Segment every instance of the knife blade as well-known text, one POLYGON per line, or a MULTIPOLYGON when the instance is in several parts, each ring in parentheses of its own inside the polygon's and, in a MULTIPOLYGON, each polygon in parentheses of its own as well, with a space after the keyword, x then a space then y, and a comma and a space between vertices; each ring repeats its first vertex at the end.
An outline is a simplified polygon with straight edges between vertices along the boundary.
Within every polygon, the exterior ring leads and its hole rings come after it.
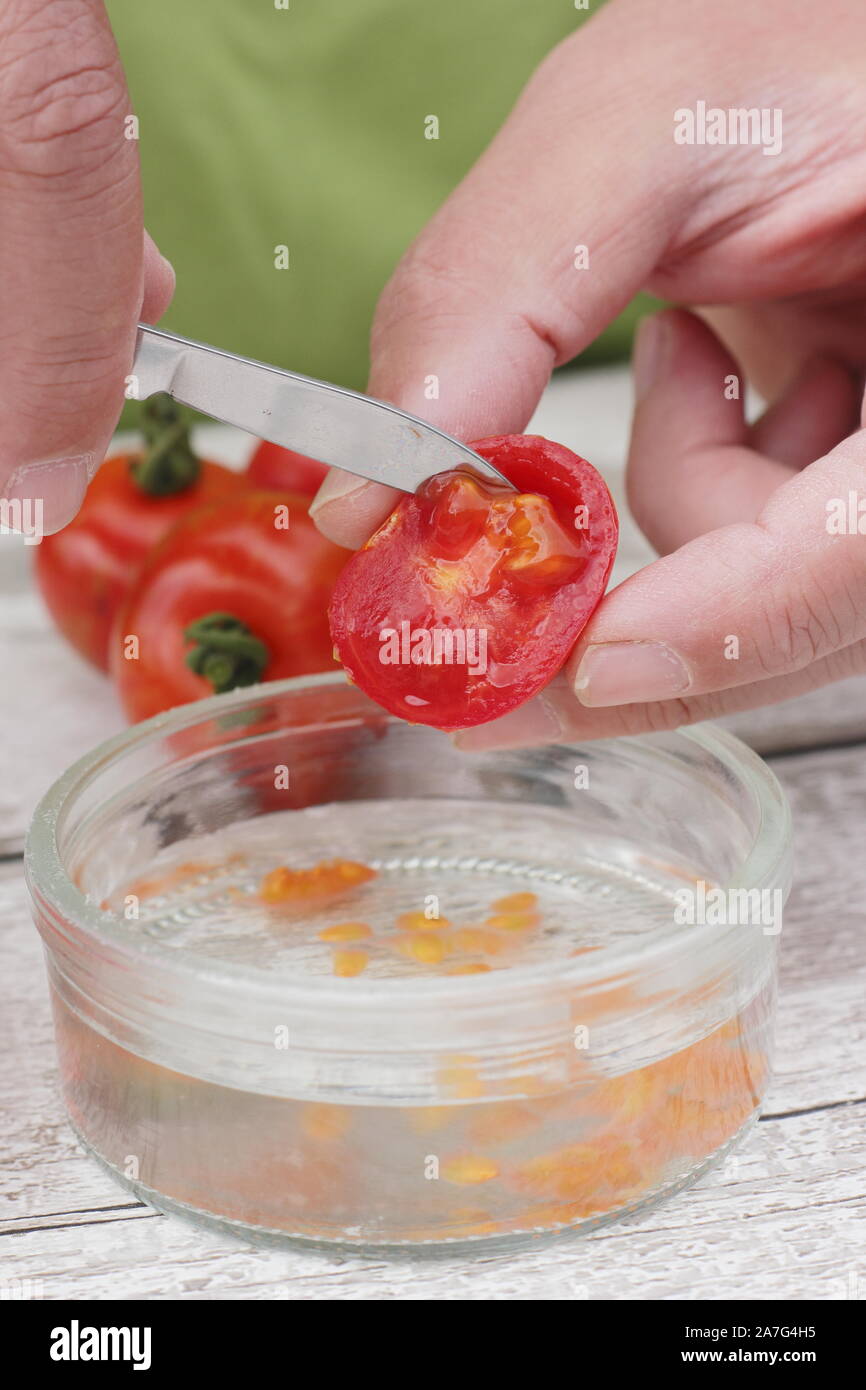
POLYGON ((372 397, 199 343, 140 323, 127 397, 141 400, 160 391, 224 423, 240 427, 258 437, 314 457, 324 463, 410 493, 435 474, 458 467, 471 468, 487 480, 513 487, 498 471, 466 445, 419 418, 372 397))

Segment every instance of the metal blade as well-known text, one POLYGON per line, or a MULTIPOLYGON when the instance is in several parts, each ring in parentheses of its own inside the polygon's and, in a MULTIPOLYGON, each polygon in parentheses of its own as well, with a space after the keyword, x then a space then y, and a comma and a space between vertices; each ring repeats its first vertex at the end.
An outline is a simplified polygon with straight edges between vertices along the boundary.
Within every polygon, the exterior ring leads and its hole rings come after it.
POLYGON ((470 467, 488 480, 512 486, 494 467, 462 443, 425 422, 393 406, 352 391, 216 349, 142 324, 139 328, 129 396, 140 400, 161 391, 219 421, 237 426, 261 438, 308 455, 324 463, 410 493, 434 474, 458 467, 470 467))

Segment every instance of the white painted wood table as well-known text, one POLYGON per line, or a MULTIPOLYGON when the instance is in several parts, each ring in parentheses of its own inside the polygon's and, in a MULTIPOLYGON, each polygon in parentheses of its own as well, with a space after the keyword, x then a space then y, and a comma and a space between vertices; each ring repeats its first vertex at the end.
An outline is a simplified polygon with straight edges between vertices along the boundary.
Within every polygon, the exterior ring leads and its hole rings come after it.
MULTIPOLYGON (((122 726, 110 688, 69 653, 51 630, 30 585, 22 546, 0 536, 0 737, 3 751, 0 795, 0 1298, 28 1294, 51 1299, 228 1299, 425 1300, 866 1299, 866 862, 863 845, 866 780, 866 680, 854 680, 778 708, 734 719, 729 725, 766 753, 791 798, 795 818, 797 879, 784 926, 775 1077, 761 1121, 736 1153, 694 1187, 652 1211, 581 1239, 561 1239, 515 1254, 490 1253, 430 1260, 258 1249, 155 1212, 119 1188, 79 1147, 65 1119, 56 1084, 53 1038, 39 941, 30 919, 20 860, 21 839, 37 797, 74 757, 122 726)), ((615 370, 557 379, 543 402, 534 427, 577 447, 601 466, 619 490, 629 398, 625 372, 615 370)), ((644 543, 626 526, 616 579, 650 558, 644 543)), ((230 461, 243 457, 249 443, 235 434, 216 430, 207 442, 230 461)))

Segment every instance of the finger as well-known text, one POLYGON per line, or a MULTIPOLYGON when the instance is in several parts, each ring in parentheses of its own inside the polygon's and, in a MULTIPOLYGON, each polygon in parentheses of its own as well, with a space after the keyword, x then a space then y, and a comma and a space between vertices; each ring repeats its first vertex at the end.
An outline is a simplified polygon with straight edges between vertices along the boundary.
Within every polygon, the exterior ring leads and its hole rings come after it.
POLYGON ((569 681, 559 676, 537 697, 498 720, 453 734, 455 745, 466 751, 484 751, 489 749, 532 746, 574 739, 608 738, 663 731, 772 704, 801 695, 831 683, 866 673, 866 641, 859 641, 791 675, 776 677, 705 695, 648 703, 625 704, 608 708, 588 709, 575 700, 569 681))
POLYGON ((738 366, 705 323, 687 311, 673 309, 641 322, 634 351, 635 405, 627 472, 628 500, 635 519, 656 549, 665 554, 708 530, 734 522, 754 520, 769 496, 792 475, 789 468, 750 449, 750 437, 744 414, 745 385, 738 366))
POLYGON ((326 475, 309 507, 309 515, 321 532, 335 544, 354 550, 360 548, 399 502, 401 491, 361 478, 357 475, 333 468, 326 475))
POLYGON ((817 357, 806 362, 789 387, 765 412, 750 430, 751 449, 793 469, 799 469, 828 452, 859 426, 860 396, 852 370, 835 359, 817 357))
POLYGON ((832 358, 848 368, 856 380, 861 375, 865 363, 863 330, 864 298, 860 285, 863 273, 852 270, 851 278, 843 282, 844 293, 831 289, 825 293, 800 295, 790 292, 796 286, 780 287, 778 298, 734 305, 720 304, 698 311, 744 367, 747 377, 766 401, 774 402, 788 390, 809 361, 817 357, 832 358))
POLYGON ((136 321, 143 297, 142 236, 137 141, 126 137, 125 119, 131 108, 118 55, 102 4, 94 0, 15 0, 0 7, 0 275, 4 304, 0 343, 0 407, 4 424, 0 463, 0 494, 8 504, 41 503, 46 534, 66 524, 81 503, 90 471, 104 453, 123 402, 124 379, 132 359, 136 321))
MULTIPOLYGON (((410 248, 381 297, 372 334, 371 394, 422 416, 464 440, 524 430, 554 367, 581 352, 632 298, 682 221, 686 197, 695 202, 694 168, 680 158, 670 136, 670 104, 651 95, 638 109, 629 97, 643 63, 632 50, 623 52, 617 29, 603 11, 545 60, 487 151, 410 248), (665 183, 666 197, 657 197, 658 183, 665 183)), ((395 498, 374 484, 326 479, 311 509, 319 528, 339 544, 358 545, 367 537, 372 518, 383 520, 395 498)))
POLYGON ((866 435, 858 431, 816 464, 794 475, 772 495, 754 524, 735 524, 701 536, 632 576, 605 598, 584 631, 566 670, 581 703, 594 707, 694 696, 796 672, 866 636, 866 515, 860 516, 858 487, 866 465, 866 435))
POLYGON ((162 255, 149 234, 145 230, 143 244, 143 292, 139 318, 146 323, 156 323, 166 311, 173 297, 175 286, 175 272, 170 262, 162 255))

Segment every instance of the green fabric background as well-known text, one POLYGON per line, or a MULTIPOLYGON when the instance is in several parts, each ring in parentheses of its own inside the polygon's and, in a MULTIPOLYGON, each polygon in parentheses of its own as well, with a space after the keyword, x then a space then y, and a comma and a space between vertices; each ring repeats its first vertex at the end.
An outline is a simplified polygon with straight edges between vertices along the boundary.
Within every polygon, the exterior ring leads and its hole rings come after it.
MULTIPOLYGON (((370 321, 378 294, 405 247, 473 162, 506 115, 531 71, 543 55, 587 16, 568 0, 290 0, 289 10, 278 10, 271 0, 107 0, 139 122, 147 226, 177 270, 177 292, 162 326, 218 346, 356 388, 365 386, 370 321), (424 118, 432 113, 440 119, 440 140, 424 139, 424 118), (289 246, 290 269, 274 269, 274 247, 289 246)), ((625 350, 634 310, 604 335, 582 360, 609 357, 625 350)))

